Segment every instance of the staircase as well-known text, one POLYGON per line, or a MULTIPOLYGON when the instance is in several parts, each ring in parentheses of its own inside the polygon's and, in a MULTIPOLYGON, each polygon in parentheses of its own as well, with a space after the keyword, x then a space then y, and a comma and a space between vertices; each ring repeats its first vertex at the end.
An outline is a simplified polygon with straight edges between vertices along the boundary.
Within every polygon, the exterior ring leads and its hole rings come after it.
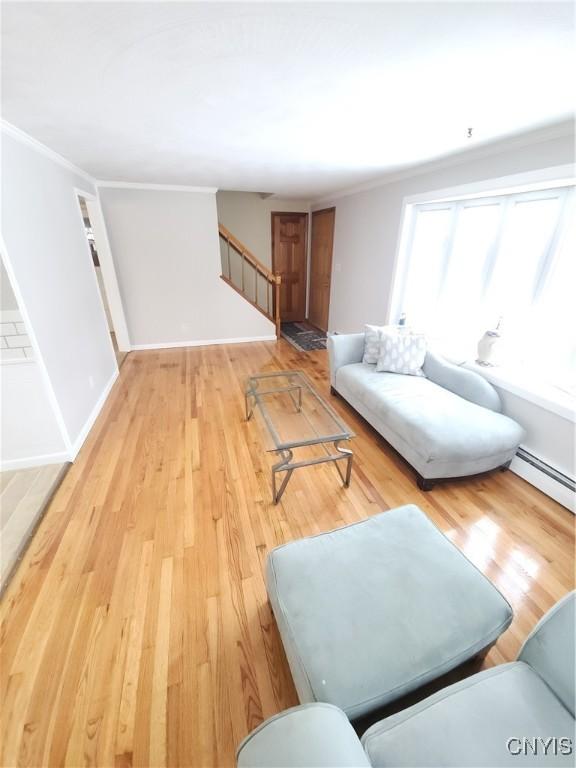
POLYGON ((257 309, 275 325, 277 338, 280 338, 280 292, 281 276, 275 274, 261 262, 233 235, 220 223, 219 228, 221 263, 222 270, 221 278, 257 309))

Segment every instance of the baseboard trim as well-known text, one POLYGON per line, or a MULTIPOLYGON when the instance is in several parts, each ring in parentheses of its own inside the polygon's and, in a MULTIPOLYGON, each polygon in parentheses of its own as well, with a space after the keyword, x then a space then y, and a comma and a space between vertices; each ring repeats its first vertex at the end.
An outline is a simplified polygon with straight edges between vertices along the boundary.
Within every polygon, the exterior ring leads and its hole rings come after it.
POLYGON ((0 471, 10 471, 60 463, 65 463, 69 462, 69 453, 65 451, 60 452, 3 461, 0 464, 0 471))
POLYGON ((102 409, 115 382, 119 375, 119 369, 117 368, 106 385, 79 434, 72 444, 70 454, 68 458, 69 461, 74 461, 102 409))
POLYGON ((513 472, 572 512, 576 515, 576 496, 571 484, 561 481, 565 476, 551 468, 551 472, 545 471, 546 465, 538 459, 522 449, 513 459, 510 468, 513 472), (543 468, 539 468, 539 464, 543 464, 543 468))
POLYGON ((210 346, 258 342, 269 341, 276 341, 276 335, 266 335, 264 336, 245 337, 189 341, 169 342, 150 344, 139 344, 130 346, 132 351, 154 350, 187 347, 210 346))

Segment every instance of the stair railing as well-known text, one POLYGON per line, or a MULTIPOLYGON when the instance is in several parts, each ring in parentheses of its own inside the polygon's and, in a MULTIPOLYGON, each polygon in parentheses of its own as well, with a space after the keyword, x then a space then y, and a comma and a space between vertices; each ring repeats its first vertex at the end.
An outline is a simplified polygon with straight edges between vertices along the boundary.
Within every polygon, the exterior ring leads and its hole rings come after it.
POLYGON ((267 267, 223 225, 219 223, 219 234, 222 269, 221 278, 242 296, 265 316, 274 323, 277 337, 280 338, 280 294, 281 276, 274 273, 267 267))

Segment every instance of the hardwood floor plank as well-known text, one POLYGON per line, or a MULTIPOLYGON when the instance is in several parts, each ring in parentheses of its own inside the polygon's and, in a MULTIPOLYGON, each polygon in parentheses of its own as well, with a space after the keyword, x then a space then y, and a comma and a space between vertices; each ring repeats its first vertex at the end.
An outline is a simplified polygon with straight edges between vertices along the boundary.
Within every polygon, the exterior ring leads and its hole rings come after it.
POLYGON ((137 585, 133 608, 128 627, 128 645, 121 691, 115 743, 115 754, 122 754, 131 753, 134 736, 134 729, 137 689, 141 659, 143 650, 143 632, 146 613, 152 564, 153 542, 148 540, 142 544, 140 559, 138 567, 137 585))
POLYGON ((426 495, 417 489, 411 470, 342 399, 330 396, 325 351, 304 354, 282 341, 227 346, 136 352, 127 357, 113 391, 79 455, 55 495, 16 574, 3 597, 0 614, 2 765, 135 767, 140 766, 233 766, 237 743, 263 719, 298 702, 266 591, 264 573, 267 551, 280 543, 340 526, 405 503, 417 503, 441 529, 501 590, 514 607, 515 620, 484 661, 485 667, 511 660, 539 617, 574 585, 574 516, 510 472, 442 484, 426 495), (244 381, 253 372, 301 368, 355 432, 352 485, 344 490, 332 465, 320 465, 296 471, 279 506, 271 502, 270 470, 276 456, 265 452, 261 424, 244 418, 244 381))
POLYGON ((170 617, 172 594, 173 558, 166 557, 162 559, 160 578, 160 595, 158 611, 154 653, 154 665, 152 687, 150 743, 150 756, 149 765, 161 768, 167 764, 167 705, 170 628, 170 617))

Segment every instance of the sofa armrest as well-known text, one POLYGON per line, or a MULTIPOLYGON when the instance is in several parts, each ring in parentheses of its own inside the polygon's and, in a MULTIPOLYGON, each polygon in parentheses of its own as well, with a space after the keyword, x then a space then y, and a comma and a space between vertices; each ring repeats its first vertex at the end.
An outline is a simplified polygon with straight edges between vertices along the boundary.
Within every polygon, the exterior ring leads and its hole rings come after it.
POLYGON ((332 705, 324 703, 311 703, 286 710, 268 719, 244 739, 237 751, 237 768, 278 768, 288 766, 292 768, 369 768, 370 763, 353 728, 342 710, 332 705))
POLYGON ((499 395, 493 386, 480 375, 475 372, 451 363, 428 350, 423 367, 423 371, 427 378, 446 389, 469 401, 496 412, 501 412, 501 403, 499 395))
POLYGON ((364 351, 365 333, 358 333, 354 334, 345 334, 329 335, 327 342, 330 371, 330 377, 331 385, 335 386, 336 373, 339 368, 347 364, 362 362, 364 351))
POLYGON ((518 655, 518 660, 526 663, 543 679, 574 717, 575 711, 575 674, 576 592, 569 593, 552 607, 537 624, 525 641, 518 655))

